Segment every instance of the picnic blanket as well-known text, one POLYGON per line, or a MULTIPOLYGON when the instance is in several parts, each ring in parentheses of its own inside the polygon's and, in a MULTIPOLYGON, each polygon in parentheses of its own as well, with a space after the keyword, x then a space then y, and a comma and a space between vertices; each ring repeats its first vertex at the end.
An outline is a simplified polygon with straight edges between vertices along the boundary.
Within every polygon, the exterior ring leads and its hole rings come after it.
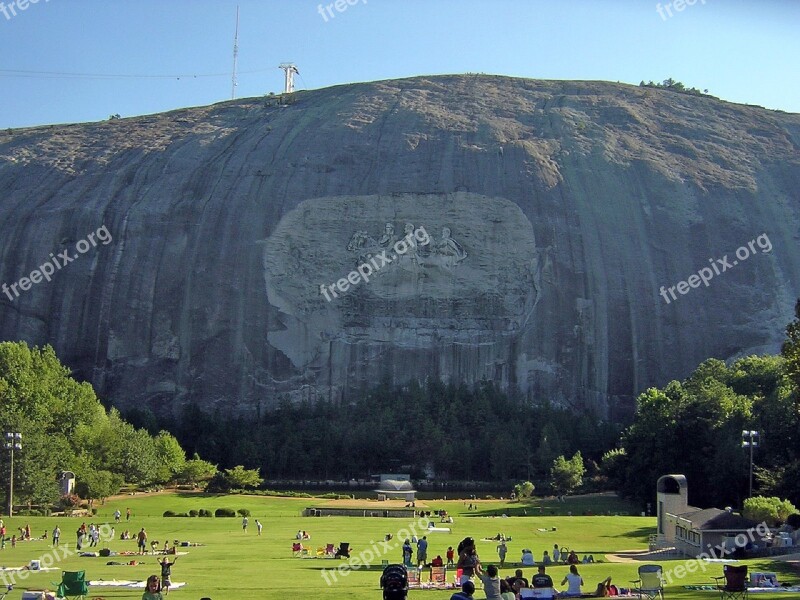
MULTIPOLYGON (((146 584, 146 580, 135 581, 133 580, 118 580, 93 580, 88 582, 88 585, 92 587, 113 587, 136 588, 145 588, 146 584)), ((184 587, 187 582, 172 582, 169 589, 184 587)))
POLYGON ((42 571, 56 571, 61 570, 60 567, 41 567, 41 566, 37 569, 30 569, 30 565, 26 565, 18 567, 0 567, 0 571, 21 571, 25 570, 42 571))

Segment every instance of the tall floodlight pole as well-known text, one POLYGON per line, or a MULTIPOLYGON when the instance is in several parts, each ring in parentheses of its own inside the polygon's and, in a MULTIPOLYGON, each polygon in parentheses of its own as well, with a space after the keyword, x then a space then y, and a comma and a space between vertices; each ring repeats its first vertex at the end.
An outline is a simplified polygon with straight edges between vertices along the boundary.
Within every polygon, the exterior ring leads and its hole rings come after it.
POLYGON ((237 79, 238 46, 239 13, 239 7, 237 4, 236 13, 236 21, 234 42, 233 51, 233 59, 232 82, 232 87, 231 98, 235 99, 236 88, 238 84, 237 79))
POLYGON ((758 447, 759 432, 754 430, 742 430, 742 448, 749 448, 749 497, 752 497, 753 485, 753 451, 755 447, 758 447))
POLYGON ((285 71, 285 84, 284 93, 288 94, 293 93, 294 89, 294 75, 299 73, 299 71, 293 63, 283 63, 278 67, 285 71))
POLYGON ((14 472, 14 450, 21 450, 22 446, 21 441, 22 437, 21 433, 15 432, 5 432, 6 439, 5 448, 10 450, 10 468, 9 487, 8 510, 8 516, 13 517, 13 494, 14 472))

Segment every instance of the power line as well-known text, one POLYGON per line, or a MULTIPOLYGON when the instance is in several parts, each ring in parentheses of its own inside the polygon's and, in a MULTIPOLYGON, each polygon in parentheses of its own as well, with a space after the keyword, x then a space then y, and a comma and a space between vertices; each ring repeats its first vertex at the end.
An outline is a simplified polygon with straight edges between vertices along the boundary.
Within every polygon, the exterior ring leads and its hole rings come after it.
MULTIPOLYGON (((229 77, 231 76, 230 72, 226 73, 200 74, 166 75, 107 74, 91 73, 78 73, 54 71, 32 71, 22 70, 0 69, 0 77, 42 78, 87 79, 185 79, 200 78, 229 77)), ((267 68, 240 72, 238 74, 250 74, 261 73, 272 70, 267 68)))

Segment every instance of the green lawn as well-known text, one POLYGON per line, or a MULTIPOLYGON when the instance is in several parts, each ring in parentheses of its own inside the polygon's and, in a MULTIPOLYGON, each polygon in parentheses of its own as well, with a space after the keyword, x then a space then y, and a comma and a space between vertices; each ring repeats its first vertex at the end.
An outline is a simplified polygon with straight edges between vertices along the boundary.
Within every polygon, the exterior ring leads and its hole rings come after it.
MULTIPOLYGON (((119 541, 119 534, 127 527, 134 533, 144 526, 153 540, 177 539, 203 543, 203 547, 190 548, 173 569, 173 581, 187 581, 188 585, 169 594, 179 600, 206 596, 215 600, 252 598, 328 597, 362 599, 381 598, 378 582, 381 558, 399 563, 401 554, 397 538, 391 541, 392 549, 387 555, 376 542, 413 524, 405 519, 334 517, 300 517, 303 508, 326 501, 322 500, 189 494, 136 495, 101 506, 95 523, 111 522, 118 507, 123 514, 122 523, 116 526, 117 538, 107 545, 114 551, 135 550, 135 541, 119 541), (311 532, 313 548, 329 543, 350 542, 354 557, 371 547, 377 554, 373 568, 337 573, 335 582, 327 586, 322 570, 344 565, 345 561, 293 558, 291 546, 298 528, 311 532), (164 510, 214 509, 222 507, 252 510, 248 534, 242 533, 240 518, 162 518, 164 510), (254 522, 257 517, 265 525, 262 537, 257 536, 254 522), (126 525, 124 512, 130 506, 134 516, 126 525)), ((519 560, 521 549, 530 546, 537 560, 556 543, 576 550, 580 555, 593 554, 598 563, 579 567, 588 589, 610 574, 618 586, 627 586, 636 574, 636 564, 604 562, 606 553, 646 548, 649 534, 655 531, 654 517, 613 516, 617 513, 631 513, 630 509, 607 498, 582 498, 560 503, 534 502, 526 506, 499 500, 479 502, 478 511, 468 511, 463 501, 427 501, 430 509, 446 508, 454 517, 453 533, 429 533, 429 558, 441 553, 467 535, 474 537, 484 566, 497 561, 496 543, 481 540, 501 532, 514 538, 508 545, 508 560, 519 560), (523 507, 529 516, 498 517, 494 514, 522 514, 523 507), (586 511, 599 516, 585 516, 586 511)), ((159 571, 154 557, 145 557, 142 565, 107 566, 107 561, 128 561, 129 557, 91 558, 69 556, 54 565, 67 570, 86 570, 88 579, 119 579, 140 580, 159 571)), ((63 542, 74 549, 75 531, 83 519, 71 518, 17 517, 5 522, 10 533, 29 522, 35 536, 60 524, 63 542)), ((721 566, 714 563, 667 586, 667 597, 717 599, 716 593, 685 590, 682 585, 711 583, 711 577, 721 574, 721 566)), ((50 540, 21 543, 0 552, 0 565, 10 567, 26 564, 50 551, 50 540)), ((49 587, 60 578, 59 572, 31 572, 28 578, 18 582, 7 600, 18 598, 20 589, 49 587)), ((141 591, 116 588, 95 588, 89 596, 112 599, 141 598, 141 591)), ((776 561, 753 561, 751 568, 778 572, 783 580, 799 579, 776 561)), ((409 598, 437 600, 448 599, 451 591, 411 591, 409 598)), ((568 569, 562 566, 549 569, 558 584, 568 569)), ((661 561, 667 571, 690 561, 661 561)), ((769 594, 769 598, 785 598, 789 595, 769 594)), ((500 573, 511 574, 511 566, 500 573)))

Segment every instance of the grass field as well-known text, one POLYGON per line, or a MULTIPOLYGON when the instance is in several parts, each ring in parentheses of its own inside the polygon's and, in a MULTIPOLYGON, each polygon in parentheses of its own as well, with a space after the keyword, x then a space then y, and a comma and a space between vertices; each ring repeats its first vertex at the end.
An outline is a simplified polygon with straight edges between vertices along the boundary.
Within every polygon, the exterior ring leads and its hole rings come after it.
MULTIPOLYGON (((400 563, 401 555, 397 532, 416 522, 406 518, 300 517, 305 506, 322 505, 326 500, 172 493, 130 496, 107 502, 92 521, 111 524, 116 508, 123 512, 122 523, 116 525, 116 539, 107 544, 112 551, 136 550, 136 541, 121 541, 118 536, 126 527, 134 534, 144 526, 151 540, 181 540, 206 544, 201 547, 180 548, 189 552, 173 568, 173 581, 188 583, 186 587, 172 591, 170 597, 181 599, 287 598, 318 597, 364 599, 382 598, 378 585, 381 558, 400 563), (395 536, 390 553, 377 555, 374 567, 335 573, 336 581, 328 585, 322 571, 346 564, 343 560, 294 558, 290 549, 297 530, 308 530, 313 538, 305 544, 315 549, 328 543, 350 542, 353 557, 370 547, 383 553, 379 543, 388 532, 395 536), (242 533, 240 518, 162 518, 164 510, 216 509, 220 507, 252 511, 248 533, 242 533), (263 535, 256 536, 255 518, 264 523, 263 535), (125 522, 125 509, 129 506, 133 514, 130 523, 125 522)), ((453 533, 428 533, 430 559, 468 535, 475 538, 483 566, 497 562, 496 542, 481 541, 500 532, 511 537, 507 560, 519 560, 521 548, 531 547, 537 560, 556 543, 576 550, 580 555, 593 554, 598 563, 579 566, 587 591, 610 574, 618 586, 628 586, 635 577, 638 563, 609 562, 605 555, 625 550, 647 549, 648 536, 656 530, 654 517, 616 516, 631 509, 608 497, 589 498, 568 498, 566 503, 536 502, 526 506, 499 500, 478 501, 478 511, 468 511, 464 500, 427 501, 425 510, 444 509, 454 516, 453 533), (495 517, 499 514, 523 515, 523 509, 528 516, 495 517)), ((73 555, 62 559, 62 551, 53 565, 65 570, 85 570, 89 580, 140 580, 159 572, 155 557, 87 558, 73 555), (143 564, 108 566, 107 561, 127 561, 135 558, 143 564)), ((6 523, 9 534, 29 522, 35 537, 59 524, 63 541, 74 550, 77 530, 83 518, 15 517, 6 523)), ((713 563, 666 586, 668 598, 717 598, 717 593, 686 590, 684 584, 711 584, 711 577, 721 575, 721 566, 713 563)), ((0 566, 20 566, 51 552, 50 539, 16 544, 0 552, 0 566)), ((60 578, 60 571, 32 572, 23 581, 18 578, 7 600, 19 598, 23 589, 52 588, 60 578)), ((751 561, 751 569, 777 572, 781 580, 797 581, 800 577, 779 561, 751 561)), ((140 598, 143 590, 99 587, 91 589, 89 598, 140 598)), ((411 591, 410 599, 448 600, 452 591, 411 591)), ((548 569, 557 585, 568 570, 564 565, 548 569)), ((661 561, 667 571, 690 561, 661 561)), ((788 594, 768 594, 769 598, 789 598, 788 594)), ((512 574, 514 567, 506 567, 500 575, 512 574)))

